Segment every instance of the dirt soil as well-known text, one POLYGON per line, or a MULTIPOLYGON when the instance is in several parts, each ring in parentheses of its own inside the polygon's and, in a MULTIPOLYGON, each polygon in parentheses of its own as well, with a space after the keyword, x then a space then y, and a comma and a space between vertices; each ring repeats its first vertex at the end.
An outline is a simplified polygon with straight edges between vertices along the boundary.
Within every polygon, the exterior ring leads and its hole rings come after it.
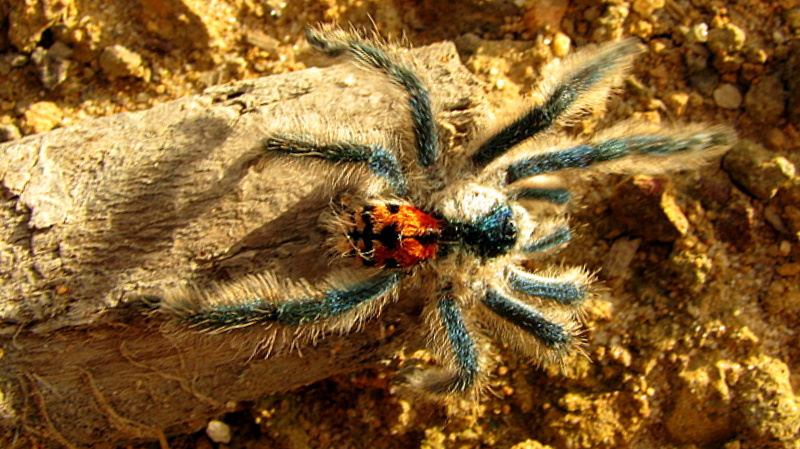
MULTIPOLYGON (((579 237, 552 262, 597 270, 602 292, 587 308, 587 358, 577 358, 565 367, 536 367, 500 347, 491 381, 493 392, 476 407, 455 403, 446 407, 416 402, 391 393, 395 361, 368 371, 330 379, 293 392, 247 403, 192 435, 170 436, 172 448, 540 448, 800 448, 800 280, 800 183, 795 168, 800 162, 800 8, 799 0, 606 0, 490 1, 372 0, 145 0, 122 2, 111 0, 0 0, 0 140, 7 140, 106 115, 144 109, 224 83, 303 69, 321 63, 303 40, 308 24, 333 23, 377 30, 382 36, 420 46, 445 40, 455 41, 464 64, 484 83, 486 100, 498 110, 523 98, 543 76, 541 64, 582 47, 633 35, 647 48, 607 110, 576 123, 574 131, 587 136, 612 123, 630 117, 663 124, 690 122, 722 123, 735 129, 741 140, 725 158, 702 169, 654 177, 609 176, 578 182, 572 221, 579 237), (232 433, 229 443, 212 430, 221 428, 232 433)), ((19 447, 43 447, 53 443, 20 434, 19 447)), ((128 448, 158 447, 154 441, 128 448)))

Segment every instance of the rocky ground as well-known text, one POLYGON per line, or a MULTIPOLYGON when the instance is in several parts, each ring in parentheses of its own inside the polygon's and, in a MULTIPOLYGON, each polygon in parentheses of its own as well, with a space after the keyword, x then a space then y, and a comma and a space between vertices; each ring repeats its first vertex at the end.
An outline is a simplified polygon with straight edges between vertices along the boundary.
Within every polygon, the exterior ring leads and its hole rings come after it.
MULTIPOLYGON (((531 366, 501 347, 491 383, 495 392, 476 407, 422 405, 391 394, 393 370, 384 367, 331 379, 288 394, 258 400, 208 426, 208 432, 170 437, 170 447, 291 448, 337 447, 438 448, 494 447, 533 448, 800 448, 800 333, 800 182, 794 170, 800 162, 800 2, 794 0, 759 1, 681 0, 412 1, 328 0, 285 1, 269 0, 141 0, 133 2, 66 0, 0 0, 0 140, 9 140, 109 114, 144 109, 227 82, 304 69, 320 62, 302 38, 307 24, 336 23, 376 29, 382 36, 419 46, 444 40, 455 41, 465 65, 485 83, 485 99, 498 110, 531 91, 542 77, 541 64, 585 46, 631 35, 639 37, 647 48, 609 110, 584 118, 573 131, 588 136, 612 122, 631 117, 667 125, 684 122, 724 123, 734 128, 742 141, 722 160, 700 170, 655 177, 610 176, 581 180, 577 186, 581 204, 572 215, 579 237, 554 261, 596 270, 603 289, 587 312, 587 358, 578 358, 564 368, 531 366)), ((155 447, 153 442, 131 447, 155 447)))

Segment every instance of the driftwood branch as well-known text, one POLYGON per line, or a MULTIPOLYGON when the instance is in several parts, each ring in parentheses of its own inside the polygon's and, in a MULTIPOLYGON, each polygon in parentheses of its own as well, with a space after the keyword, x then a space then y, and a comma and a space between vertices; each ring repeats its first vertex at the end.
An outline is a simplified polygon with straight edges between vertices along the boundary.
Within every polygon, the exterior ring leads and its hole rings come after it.
MULTIPOLYGON (((412 293, 353 335, 327 337, 301 351, 282 350, 266 359, 253 351, 264 338, 260 327, 210 336, 188 331, 158 315, 147 315, 135 306, 138 298, 184 281, 201 283, 267 269, 292 278, 317 279, 331 269, 320 254, 324 237, 317 222, 330 197, 331 176, 310 176, 306 167, 272 162, 254 163, 254 148, 275 123, 306 125, 323 119, 326 125, 373 129, 380 133, 403 136, 407 125, 403 95, 383 80, 346 64, 238 83, 140 112, 102 118, 0 146, 3 227, 0 236, 0 301, 2 352, 0 363, 0 419, 10 433, 23 429, 67 446, 161 438, 170 432, 193 431, 234 404, 317 381, 338 373, 357 370, 386 357, 416 334, 417 318, 402 318, 419 310, 412 293)), ((469 127, 478 85, 460 64, 454 46, 441 44, 414 51, 444 119, 461 131, 469 127)))

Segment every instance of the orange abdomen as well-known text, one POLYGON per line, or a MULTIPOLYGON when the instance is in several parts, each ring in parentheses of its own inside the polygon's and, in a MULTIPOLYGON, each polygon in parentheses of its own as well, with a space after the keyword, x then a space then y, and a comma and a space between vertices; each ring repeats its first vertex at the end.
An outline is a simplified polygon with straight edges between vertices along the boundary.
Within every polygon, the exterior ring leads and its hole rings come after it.
POLYGON ((360 211, 354 214, 355 229, 348 233, 348 237, 365 265, 392 268, 398 267, 407 268, 414 266, 425 260, 436 257, 437 246, 441 231, 441 222, 430 215, 412 206, 393 204, 379 203, 366 206, 360 211))

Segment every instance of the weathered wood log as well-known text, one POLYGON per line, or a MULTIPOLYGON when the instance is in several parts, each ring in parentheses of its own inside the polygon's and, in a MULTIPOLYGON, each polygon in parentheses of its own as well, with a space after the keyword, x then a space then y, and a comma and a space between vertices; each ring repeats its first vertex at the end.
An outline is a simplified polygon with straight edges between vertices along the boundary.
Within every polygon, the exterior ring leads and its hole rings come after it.
MULTIPOLYGON (((310 170, 303 165, 259 160, 256 150, 265 133, 279 127, 322 122, 322 126, 362 128, 407 140, 408 120, 403 95, 385 80, 345 64, 253 80, 218 88, 142 112, 115 115, 0 145, 0 180, 2 184, 2 232, 0 236, 0 301, 2 352, 0 363, 0 414, 8 441, 21 429, 69 446, 140 439, 163 439, 166 433, 196 430, 235 404, 369 366, 415 338, 417 318, 403 316, 418 313, 419 301, 411 291, 356 333, 329 337, 295 350, 278 351, 266 358, 257 349, 264 338, 259 326, 210 336, 187 330, 160 315, 145 314, 137 305, 140 297, 182 282, 203 283, 268 269, 291 278, 317 279, 331 269, 321 253, 324 236, 316 220, 327 208, 339 167, 310 170)), ((443 117, 463 130, 475 112, 478 84, 460 64, 453 44, 441 44, 413 51, 443 117)), ((359 170, 350 182, 357 183, 359 170)))

